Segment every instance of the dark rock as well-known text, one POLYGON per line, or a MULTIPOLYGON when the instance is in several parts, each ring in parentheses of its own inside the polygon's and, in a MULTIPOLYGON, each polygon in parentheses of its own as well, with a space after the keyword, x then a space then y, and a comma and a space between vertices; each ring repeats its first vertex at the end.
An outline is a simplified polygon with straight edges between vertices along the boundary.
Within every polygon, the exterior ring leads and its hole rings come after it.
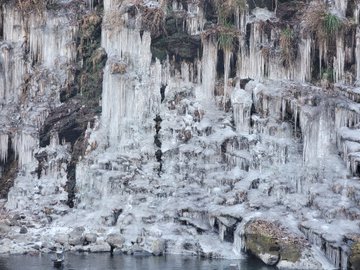
POLYGON ((20 229, 20 234, 26 234, 28 231, 26 227, 24 226, 23 225, 20 229))
POLYGON ((186 60, 190 61, 195 59, 200 55, 201 41, 199 36, 191 36, 184 32, 177 32, 170 36, 162 36, 154 40, 152 40, 151 49, 153 56, 161 60, 165 60, 168 54, 172 58, 174 56, 178 63, 182 60, 186 60))
POLYGON ((353 235, 349 237, 348 237, 351 241, 348 242, 352 243, 351 246, 349 258, 348 267, 347 269, 353 270, 357 270, 360 269, 360 235, 353 235))
POLYGON ((289 233, 288 231, 277 224, 268 221, 260 220, 253 220, 246 224, 245 229, 245 247, 248 252, 256 256, 266 264, 271 265, 276 265, 280 260, 295 263, 299 261, 302 255, 302 251, 305 248, 306 244, 305 240, 289 233))

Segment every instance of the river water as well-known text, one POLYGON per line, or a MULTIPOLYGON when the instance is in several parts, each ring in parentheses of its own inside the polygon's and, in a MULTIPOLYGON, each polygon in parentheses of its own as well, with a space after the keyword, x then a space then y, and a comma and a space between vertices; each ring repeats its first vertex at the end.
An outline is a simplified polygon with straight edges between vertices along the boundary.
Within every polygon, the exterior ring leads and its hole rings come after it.
MULTIPOLYGON (((208 260, 192 257, 188 257, 172 255, 157 257, 150 256, 148 257, 139 257, 120 255, 115 255, 111 257, 108 253, 101 254, 65 254, 65 263, 61 269, 66 270, 153 270, 238 270, 266 270, 275 269, 266 266, 259 262, 249 258, 241 260, 208 260)), ((55 269, 51 260, 51 255, 46 254, 41 256, 20 255, 0 256, 0 270, 44 270, 55 269)))

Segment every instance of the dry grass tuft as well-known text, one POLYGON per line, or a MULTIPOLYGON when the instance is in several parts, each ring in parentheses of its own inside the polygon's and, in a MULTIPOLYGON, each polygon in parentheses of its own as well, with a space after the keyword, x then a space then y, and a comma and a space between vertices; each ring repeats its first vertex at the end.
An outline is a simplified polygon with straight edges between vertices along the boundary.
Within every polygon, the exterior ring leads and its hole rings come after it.
POLYGON ((112 29, 114 27, 118 27, 124 25, 124 19, 122 18, 122 14, 120 10, 116 9, 115 9, 105 13, 103 20, 103 24, 104 28, 108 29, 112 29))
POLYGON ((314 34, 319 41, 323 41, 328 40, 334 37, 344 26, 344 22, 338 17, 334 14, 330 13, 327 9, 325 3, 316 1, 311 3, 308 8, 304 14, 303 19, 305 26, 305 31, 309 32, 310 34, 314 34))
POLYGON ((295 56, 294 49, 296 45, 294 43, 294 33, 292 29, 288 27, 284 29, 283 29, 280 34, 279 42, 281 50, 281 60, 284 66, 284 67, 288 67, 292 64, 295 59, 295 56))
POLYGON ((142 28, 147 31, 151 33, 152 37, 157 37, 161 35, 162 33, 166 33, 165 26, 164 27, 165 19, 165 14, 162 8, 154 8, 144 7, 142 11, 142 28))
POLYGON ((30 13, 34 11, 40 14, 41 13, 45 10, 48 3, 53 1, 49 0, 17 0, 16 3, 16 7, 22 12, 26 13, 30 13))

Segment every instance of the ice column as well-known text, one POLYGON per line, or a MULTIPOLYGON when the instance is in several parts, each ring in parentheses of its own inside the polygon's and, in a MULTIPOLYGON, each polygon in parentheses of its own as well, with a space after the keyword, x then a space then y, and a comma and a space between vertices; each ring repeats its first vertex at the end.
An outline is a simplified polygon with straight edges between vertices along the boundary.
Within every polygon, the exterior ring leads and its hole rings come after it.
POLYGON ((205 100, 212 100, 214 96, 215 83, 217 74, 216 70, 217 62, 217 43, 210 37, 203 40, 203 47, 202 70, 202 86, 203 90, 202 95, 205 100))
POLYGON ((8 148, 8 141, 9 139, 8 134, 0 134, 0 161, 4 162, 5 161, 7 160, 8 148))
POLYGON ((355 50, 356 68, 356 80, 359 81, 360 79, 360 28, 358 27, 356 31, 356 46, 355 50))
POLYGON ((231 96, 231 102, 233 106, 233 113, 234 121, 236 129, 238 132, 242 132, 249 133, 250 127, 250 121, 251 111, 252 101, 251 94, 242 89, 238 86, 233 90, 233 92, 231 96))
POLYGON ((337 82, 341 82, 343 79, 344 75, 345 55, 344 43, 342 35, 338 35, 336 38, 336 57, 334 57, 334 81, 337 82))

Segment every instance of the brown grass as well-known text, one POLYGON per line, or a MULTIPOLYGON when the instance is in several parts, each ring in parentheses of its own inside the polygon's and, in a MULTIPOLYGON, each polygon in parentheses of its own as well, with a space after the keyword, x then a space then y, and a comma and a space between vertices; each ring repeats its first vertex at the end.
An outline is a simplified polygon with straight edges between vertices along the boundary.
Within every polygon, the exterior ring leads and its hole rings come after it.
POLYGON ((142 14, 142 28, 145 30, 150 32, 153 37, 157 37, 161 35, 162 33, 166 33, 165 26, 164 27, 165 19, 165 15, 164 11, 160 8, 153 8, 143 7, 142 14))
POLYGON ((40 14, 41 13, 45 10, 49 0, 17 0, 16 2, 16 6, 21 12, 28 13, 34 12, 34 11, 40 14))

